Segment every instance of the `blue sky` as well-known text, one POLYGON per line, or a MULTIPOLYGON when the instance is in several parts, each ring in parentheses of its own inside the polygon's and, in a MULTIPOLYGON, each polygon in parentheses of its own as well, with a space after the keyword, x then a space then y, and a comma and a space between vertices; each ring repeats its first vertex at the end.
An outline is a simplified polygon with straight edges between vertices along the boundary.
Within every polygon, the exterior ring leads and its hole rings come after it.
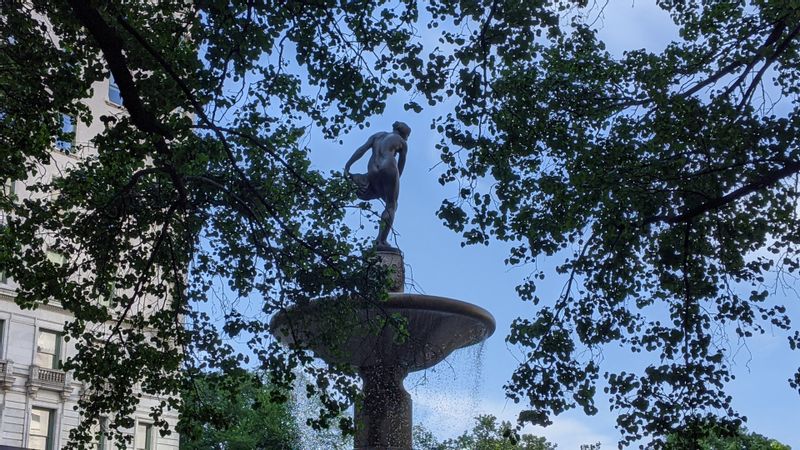
MULTIPOLYGON (((444 112, 444 108, 427 109, 419 114, 403 111, 402 105, 406 98, 397 97, 382 116, 371 119, 371 129, 355 130, 342 137, 343 144, 325 140, 314 130, 307 137, 314 167, 325 171, 341 169, 354 150, 374 132, 390 130, 394 120, 404 121, 412 127, 406 170, 402 179, 399 207, 395 224, 398 246, 404 251, 409 273, 417 290, 427 294, 445 296, 471 302, 490 310, 497 320, 497 332, 480 348, 461 351, 432 370, 411 375, 406 383, 415 403, 415 421, 422 423, 442 438, 454 436, 471 427, 470 419, 478 414, 490 413, 513 422, 520 407, 505 399, 503 387, 517 364, 518 350, 507 346, 504 339, 514 318, 532 316, 536 307, 520 300, 513 289, 533 267, 508 268, 503 263, 508 248, 499 242, 488 246, 461 248, 459 236, 442 225, 435 215, 441 201, 454 195, 454 188, 439 185, 438 155, 434 145, 441 139, 430 127, 431 119, 444 112)), ((800 420, 800 396, 788 386, 787 380, 800 364, 800 354, 789 352, 785 336, 769 334, 751 339, 738 353, 733 363, 737 378, 729 387, 736 408, 748 417, 748 428, 800 449, 800 431, 795 430, 800 420)), ((601 37, 613 54, 620 55, 624 49, 644 48, 654 51, 662 49, 676 34, 668 15, 651 3, 613 0, 608 3, 597 21, 601 37)), ((600 394, 597 404, 601 412, 590 418, 579 412, 569 412, 557 418, 551 428, 526 430, 546 437, 563 449, 578 449, 580 444, 601 442, 604 448, 616 448, 618 433, 614 428, 614 416, 608 412, 607 399, 600 394)), ((549 272, 546 282, 537 292, 543 298, 557 294, 564 283, 550 271, 557 260, 541 259, 537 265, 549 272)), ((637 365, 636 359, 623 351, 606 352, 605 366, 616 370, 637 365)), ((778 292, 778 300, 782 296, 799 317, 796 296, 778 292)), ((365 172, 366 158, 352 168, 354 172, 365 172)), ((364 232, 371 236, 375 231, 368 227, 364 232)))

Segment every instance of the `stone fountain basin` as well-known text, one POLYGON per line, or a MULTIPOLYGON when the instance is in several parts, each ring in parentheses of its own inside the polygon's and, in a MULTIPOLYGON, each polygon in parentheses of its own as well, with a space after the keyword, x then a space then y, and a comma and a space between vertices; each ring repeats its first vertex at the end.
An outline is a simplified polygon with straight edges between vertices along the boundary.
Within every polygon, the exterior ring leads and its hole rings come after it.
POLYGON ((426 369, 442 361, 454 350, 482 342, 494 332, 496 325, 493 316, 486 310, 470 303, 443 297, 418 294, 392 293, 385 302, 361 302, 346 298, 321 300, 282 311, 273 318, 270 327, 272 332, 283 344, 308 348, 318 357, 332 364, 348 364, 362 370, 374 367, 392 368, 405 373, 426 369), (407 333, 398 330, 402 325, 406 327, 407 333))

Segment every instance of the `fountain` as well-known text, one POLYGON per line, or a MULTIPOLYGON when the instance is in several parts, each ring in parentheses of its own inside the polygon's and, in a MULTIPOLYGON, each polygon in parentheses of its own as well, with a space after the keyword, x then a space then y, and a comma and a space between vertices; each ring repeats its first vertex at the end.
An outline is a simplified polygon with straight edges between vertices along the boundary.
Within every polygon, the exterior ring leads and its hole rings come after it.
POLYGON ((344 169, 347 174, 351 164, 371 148, 373 153, 368 174, 351 176, 357 185, 359 198, 366 200, 382 198, 386 205, 376 246, 375 256, 379 264, 389 268, 391 285, 387 300, 342 298, 321 300, 285 310, 275 316, 270 325, 272 332, 282 343, 310 349, 318 357, 332 364, 347 364, 356 368, 363 381, 361 402, 355 404, 355 450, 410 450, 412 446, 412 401, 402 382, 409 373, 435 366, 455 350, 482 342, 495 331, 495 321, 491 314, 483 308, 462 301, 441 297, 403 292, 405 283, 403 254, 385 241, 394 218, 400 176, 405 160, 406 140, 411 130, 404 124, 396 121, 393 133, 377 133, 358 149, 344 169), (399 165, 394 155, 399 154, 399 165))

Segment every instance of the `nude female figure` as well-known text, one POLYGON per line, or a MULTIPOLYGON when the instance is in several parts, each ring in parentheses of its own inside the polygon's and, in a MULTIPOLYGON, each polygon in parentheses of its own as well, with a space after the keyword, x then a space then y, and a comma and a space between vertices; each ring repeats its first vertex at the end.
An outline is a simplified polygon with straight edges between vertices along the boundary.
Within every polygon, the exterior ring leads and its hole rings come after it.
POLYGON ((376 245, 377 250, 397 250, 388 243, 388 236, 393 224, 399 193, 399 180, 404 168, 407 150, 407 140, 411 131, 409 126, 402 122, 394 122, 392 132, 380 132, 373 135, 360 147, 356 150, 345 166, 344 171, 357 185, 357 197, 362 200, 382 199, 386 205, 381 217, 381 223, 376 245), (353 163, 359 160, 369 149, 373 149, 368 164, 368 170, 366 174, 350 174, 350 168, 353 163))

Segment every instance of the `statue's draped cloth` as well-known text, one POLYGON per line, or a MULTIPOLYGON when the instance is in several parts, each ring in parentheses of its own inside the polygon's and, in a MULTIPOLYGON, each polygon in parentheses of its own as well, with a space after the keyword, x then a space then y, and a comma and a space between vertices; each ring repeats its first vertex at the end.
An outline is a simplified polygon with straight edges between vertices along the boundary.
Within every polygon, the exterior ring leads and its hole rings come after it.
POLYGON ((358 198, 365 201, 382 198, 382 192, 379 192, 375 185, 370 182, 367 174, 350 174, 350 176, 357 188, 356 193, 358 198))

